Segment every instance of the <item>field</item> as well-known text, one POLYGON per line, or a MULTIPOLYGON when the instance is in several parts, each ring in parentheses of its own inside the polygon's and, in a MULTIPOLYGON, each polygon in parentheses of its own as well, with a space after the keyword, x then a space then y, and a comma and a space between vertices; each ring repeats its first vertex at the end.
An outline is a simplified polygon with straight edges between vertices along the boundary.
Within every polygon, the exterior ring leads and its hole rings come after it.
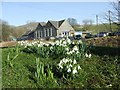
POLYGON ((62 40, 64 41, 58 41, 55 43, 46 44, 39 42, 30 43, 26 42, 20 42, 22 45, 17 45, 16 47, 6 48, 2 48, 2 88, 67 88, 75 88, 90 89, 95 88, 93 89, 100 88, 109 88, 120 89, 120 71, 119 73, 120 67, 120 47, 116 47, 96 46, 89 46, 85 44, 86 43, 80 41, 78 42, 73 42, 62 40), (71 65, 71 67, 67 67, 71 65))

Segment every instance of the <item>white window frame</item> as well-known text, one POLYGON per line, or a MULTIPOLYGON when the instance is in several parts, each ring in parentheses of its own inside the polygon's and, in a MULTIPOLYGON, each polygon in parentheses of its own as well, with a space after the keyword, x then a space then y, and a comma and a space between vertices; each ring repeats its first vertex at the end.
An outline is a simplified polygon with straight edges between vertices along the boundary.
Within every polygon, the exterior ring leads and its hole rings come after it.
POLYGON ((47 31, 47 29, 45 30, 46 32, 45 31, 46 34, 46 38, 48 36, 47 31))
POLYGON ((53 30, 54 29, 50 28, 50 36, 54 35, 53 34, 53 30))
POLYGON ((49 34, 49 27, 47 30, 47 36, 51 36, 49 34))
POLYGON ((46 29, 44 29, 44 37, 46 37, 46 29))
POLYGON ((40 30, 38 30, 38 38, 40 38, 40 30))

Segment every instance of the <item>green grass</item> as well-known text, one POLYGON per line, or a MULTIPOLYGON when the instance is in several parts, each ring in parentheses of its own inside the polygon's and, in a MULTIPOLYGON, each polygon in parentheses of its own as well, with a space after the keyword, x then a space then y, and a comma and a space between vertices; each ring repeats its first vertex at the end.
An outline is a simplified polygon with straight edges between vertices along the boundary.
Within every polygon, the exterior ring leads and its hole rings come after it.
MULTIPOLYGON (((99 32, 105 32, 103 31, 110 32, 110 25, 108 24, 99 24, 98 26, 96 25, 91 25, 87 27, 88 29, 88 31, 92 31, 93 34, 95 34, 99 32)), ((111 27, 112 31, 118 31, 118 26, 114 24, 111 24, 111 27)), ((86 30, 85 27, 81 28, 77 27, 75 27, 75 30, 81 31, 82 30, 86 30)))
MULTIPOLYGON (((2 69, 3 75, 2 73, 3 78, 2 79, 3 87, 7 88, 10 87, 23 87, 21 88, 30 87, 35 87, 35 85, 33 81, 29 78, 30 74, 29 68, 28 68, 30 64, 30 67, 34 67, 35 63, 35 56, 31 54, 30 55, 25 53, 23 54, 24 53, 20 53, 18 57, 14 60, 13 66, 14 68, 9 67, 9 65, 7 59, 8 52, 14 48, 5 48, 4 50, 3 48, 2 55, 2 69)), ((15 52, 14 52, 10 55, 13 56, 15 55, 15 52)))
MULTIPOLYGON (((82 69, 81 70, 79 76, 79 78, 71 79, 65 79, 60 77, 58 73, 57 74, 53 68, 54 75, 54 78, 57 80, 58 86, 55 87, 60 88, 82 88, 115 88, 120 89, 120 71, 119 73, 120 67, 120 56, 118 56, 118 54, 113 53, 116 52, 117 48, 102 47, 94 47, 94 48, 90 50, 92 54, 92 56, 93 57, 82 60, 78 60, 80 61, 78 62, 81 66, 82 69), (108 86, 111 85, 113 86, 108 86)), ((46 87, 46 86, 50 88, 50 87, 52 88, 49 83, 47 83, 43 85, 38 84, 35 79, 34 75, 36 70, 36 57, 40 57, 32 54, 31 54, 20 51, 18 56, 13 62, 13 68, 9 66, 9 64, 7 60, 8 53, 11 52, 10 56, 11 60, 16 54, 16 49, 14 48, 3 48, 2 51, 2 87, 5 88, 37 88, 46 87)), ((49 59, 41 58, 40 59, 40 61, 44 63, 47 67, 48 64, 53 66, 57 64, 59 61, 56 56, 56 59, 48 58, 49 59)))
MULTIPOLYGON (((108 24, 99 24, 98 26, 94 25, 90 26, 89 29, 91 31, 94 33, 102 32, 106 31, 109 32, 110 30, 110 25, 108 24)), ((118 29, 118 27, 114 24, 111 25, 112 31, 117 31, 118 29)))

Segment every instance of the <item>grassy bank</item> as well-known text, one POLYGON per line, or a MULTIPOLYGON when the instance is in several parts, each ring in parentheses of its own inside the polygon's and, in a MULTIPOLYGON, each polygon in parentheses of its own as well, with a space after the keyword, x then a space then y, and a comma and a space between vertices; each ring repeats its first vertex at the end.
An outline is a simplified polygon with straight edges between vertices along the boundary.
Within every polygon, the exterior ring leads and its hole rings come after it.
MULTIPOLYGON (((31 54, 21 51, 20 50, 18 56, 14 59, 12 63, 13 67, 10 66, 8 59, 8 54, 10 51, 9 58, 12 59, 13 59, 17 53, 16 48, 2 48, 2 87, 5 88, 44 88, 42 87, 51 88, 55 88, 53 87, 60 88, 101 88, 113 88, 120 89, 120 71, 119 73, 120 67, 120 58, 117 52, 115 51, 119 49, 117 48, 112 48, 106 47, 108 48, 102 47, 92 47, 90 51, 92 53, 92 57, 91 58, 87 58, 83 60, 79 60, 78 62, 82 68, 79 75, 78 76, 79 78, 70 79, 66 79, 62 77, 60 77, 58 73, 57 74, 53 67, 52 72, 54 72, 54 77, 57 82, 57 85, 54 86, 54 84, 52 85, 49 83, 47 83, 41 84, 41 82, 37 83, 36 80, 35 76, 36 66, 36 57, 39 57, 34 54, 31 53, 31 54), (115 52, 117 53, 114 53, 115 52)), ((57 57, 55 59, 51 58, 40 58, 40 60, 45 66, 50 65, 56 66, 55 65, 59 62, 59 58, 58 60, 57 57)))

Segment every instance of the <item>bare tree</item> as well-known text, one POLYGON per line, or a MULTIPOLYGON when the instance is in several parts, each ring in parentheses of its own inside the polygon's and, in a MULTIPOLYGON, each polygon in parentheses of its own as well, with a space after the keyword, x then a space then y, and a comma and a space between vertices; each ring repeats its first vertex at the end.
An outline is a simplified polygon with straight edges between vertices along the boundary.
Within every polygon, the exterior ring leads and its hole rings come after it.
POLYGON ((113 23, 117 25, 118 26, 118 30, 120 30, 120 1, 118 0, 115 1, 117 2, 111 2, 110 5, 112 6, 112 10, 108 10, 108 12, 104 15, 104 19, 105 19, 109 22, 110 26, 111 31, 112 30, 111 25, 111 23, 113 23))
POLYGON ((74 18, 69 18, 67 19, 69 23, 73 26, 78 25, 77 20, 74 18))
POLYGON ((93 20, 89 19, 85 19, 81 22, 83 22, 84 28, 83 26, 84 30, 89 30, 89 27, 93 24, 93 20))

